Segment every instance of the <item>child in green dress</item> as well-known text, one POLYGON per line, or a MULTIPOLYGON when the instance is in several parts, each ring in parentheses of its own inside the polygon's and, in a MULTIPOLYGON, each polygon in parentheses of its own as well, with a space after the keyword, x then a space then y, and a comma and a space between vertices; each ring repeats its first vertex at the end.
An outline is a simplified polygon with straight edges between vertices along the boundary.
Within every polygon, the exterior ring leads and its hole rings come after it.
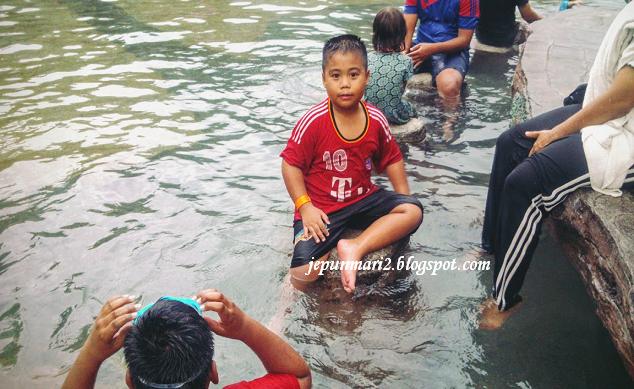
POLYGON ((406 30, 405 20, 401 11, 395 8, 385 8, 376 15, 373 24, 373 45, 375 52, 368 54, 368 66, 370 70, 370 79, 365 92, 365 97, 367 101, 381 109, 391 124, 404 124, 416 115, 410 103, 402 100, 407 80, 413 75, 413 64, 411 59, 403 53, 406 30))

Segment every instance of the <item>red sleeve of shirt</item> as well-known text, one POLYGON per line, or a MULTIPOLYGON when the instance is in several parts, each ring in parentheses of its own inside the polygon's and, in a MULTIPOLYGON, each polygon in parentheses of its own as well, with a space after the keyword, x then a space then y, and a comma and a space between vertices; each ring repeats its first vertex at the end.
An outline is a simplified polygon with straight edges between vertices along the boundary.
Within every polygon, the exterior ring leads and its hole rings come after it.
POLYGON ((379 147, 373 161, 377 173, 381 173, 390 165, 402 159, 402 156, 400 150, 396 141, 391 133, 387 119, 379 111, 379 116, 380 120, 376 120, 377 123, 375 124, 379 126, 379 147))
POLYGON ((406 0, 405 2, 405 6, 411 6, 415 7, 417 6, 418 0, 406 0))
POLYGON ((474 17, 479 18, 479 0, 460 0, 459 15, 461 17, 474 17))
POLYGON ((251 381, 243 381, 223 387, 225 389, 300 389, 298 378, 290 374, 265 374, 267 375, 251 381))
POLYGON ((307 113, 298 121, 293 130, 285 148, 280 155, 287 163, 300 169, 304 175, 307 175, 313 158, 314 142, 314 138, 312 129, 317 125, 318 120, 310 121, 306 120, 307 113))

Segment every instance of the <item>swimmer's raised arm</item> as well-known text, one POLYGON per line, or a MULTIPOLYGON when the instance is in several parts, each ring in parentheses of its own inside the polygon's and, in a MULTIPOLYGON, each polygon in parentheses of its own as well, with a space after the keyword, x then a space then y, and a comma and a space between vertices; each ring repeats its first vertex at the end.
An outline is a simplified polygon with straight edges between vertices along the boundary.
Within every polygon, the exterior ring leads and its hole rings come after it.
POLYGON ((196 296, 204 311, 215 311, 219 316, 219 320, 215 320, 209 317, 204 316, 211 330, 218 335, 239 340, 245 343, 250 349, 254 351, 264 366, 268 373, 277 374, 289 374, 296 377, 301 389, 311 388, 311 372, 305 361, 293 348, 277 335, 246 314, 236 305, 220 292, 214 289, 207 289, 198 292, 196 296))
POLYGON ((125 337, 130 329, 139 307, 132 296, 115 296, 106 302, 96 319, 90 334, 68 374, 61 389, 93 389, 99 369, 103 362, 122 347, 125 337))

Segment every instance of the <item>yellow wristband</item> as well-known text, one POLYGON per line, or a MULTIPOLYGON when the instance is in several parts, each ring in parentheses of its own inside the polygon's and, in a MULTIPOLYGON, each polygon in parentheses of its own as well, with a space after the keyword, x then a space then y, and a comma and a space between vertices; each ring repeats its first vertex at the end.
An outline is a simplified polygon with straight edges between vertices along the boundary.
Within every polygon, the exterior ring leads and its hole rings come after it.
POLYGON ((303 195, 296 199, 295 204, 295 209, 299 210, 300 207, 309 202, 311 202, 311 200, 309 196, 307 195, 303 195))

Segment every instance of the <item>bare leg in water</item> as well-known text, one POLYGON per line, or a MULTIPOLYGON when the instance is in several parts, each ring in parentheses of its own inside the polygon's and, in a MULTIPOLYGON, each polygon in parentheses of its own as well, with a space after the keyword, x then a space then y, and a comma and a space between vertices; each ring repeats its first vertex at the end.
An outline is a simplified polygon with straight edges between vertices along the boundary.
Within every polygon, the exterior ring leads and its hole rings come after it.
POLYGON ((443 140, 448 142, 454 139, 453 127, 457 119, 457 111, 460 104, 460 98, 463 82, 463 78, 460 72, 452 68, 446 68, 437 75, 436 80, 437 89, 442 101, 446 119, 442 126, 443 134, 443 140))
POLYGON ((320 264, 314 265, 311 270, 310 265, 299 266, 295 268, 291 268, 288 275, 284 278, 281 289, 277 311, 271 319, 267 327, 272 331, 278 334, 281 334, 284 319, 290 306, 297 300, 299 293, 305 291, 307 287, 320 277, 319 272, 321 268, 321 264, 328 259, 329 253, 319 259, 320 264))

